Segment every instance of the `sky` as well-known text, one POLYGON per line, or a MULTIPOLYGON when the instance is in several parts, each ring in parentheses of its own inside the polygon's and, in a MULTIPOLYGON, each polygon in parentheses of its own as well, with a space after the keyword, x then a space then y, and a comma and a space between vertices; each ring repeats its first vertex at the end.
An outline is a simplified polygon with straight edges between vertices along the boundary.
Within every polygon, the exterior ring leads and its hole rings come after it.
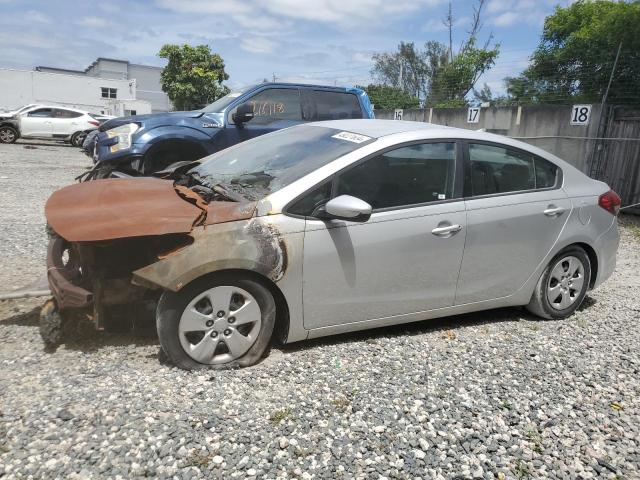
MULTIPOLYGON (((269 79, 343 85, 367 84, 371 81, 372 53, 394 51, 400 41, 414 41, 418 46, 429 40, 448 42, 448 34, 442 22, 447 10, 448 0, 132 0, 0 0, 0 67, 27 69, 40 65, 82 70, 98 57, 116 58, 143 64, 164 66, 164 60, 156 57, 160 47, 167 43, 207 44, 224 59, 230 87, 235 88, 269 79)), ((494 68, 479 80, 479 87, 485 82, 496 92, 502 91, 504 77, 516 75, 526 67, 529 55, 538 43, 545 16, 553 12, 555 5, 565 6, 571 0, 488 0, 484 11, 480 42, 491 35, 502 50, 494 68)), ((453 0, 452 7, 455 20, 454 47, 465 37, 471 20, 473 0, 453 0)))

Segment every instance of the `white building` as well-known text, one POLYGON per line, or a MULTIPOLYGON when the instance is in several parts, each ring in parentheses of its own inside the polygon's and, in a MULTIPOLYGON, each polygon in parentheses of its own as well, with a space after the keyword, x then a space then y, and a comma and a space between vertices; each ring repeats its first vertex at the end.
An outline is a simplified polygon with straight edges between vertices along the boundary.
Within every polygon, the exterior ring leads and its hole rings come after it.
POLYGON ((170 110, 171 105, 166 94, 161 90, 160 83, 161 68, 134 64, 121 60, 99 58, 83 71, 40 66, 31 71, 8 69, 0 69, 0 109, 10 109, 31 103, 55 104, 78 108, 92 112, 119 116, 160 112, 170 110))

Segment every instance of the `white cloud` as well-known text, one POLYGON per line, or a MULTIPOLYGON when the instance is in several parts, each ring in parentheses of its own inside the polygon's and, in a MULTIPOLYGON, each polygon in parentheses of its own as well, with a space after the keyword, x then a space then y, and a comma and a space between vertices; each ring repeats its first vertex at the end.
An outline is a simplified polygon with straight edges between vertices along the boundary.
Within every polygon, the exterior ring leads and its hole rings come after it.
POLYGON ((90 28, 106 28, 112 26, 111 22, 108 21, 103 18, 95 16, 88 16, 80 19, 77 23, 79 25, 90 28))
POLYGON ((51 18, 47 15, 41 12, 33 10, 28 10, 24 15, 24 19, 26 22, 41 23, 47 24, 51 22, 51 18))
POLYGON ((241 48, 248 52, 260 54, 266 54, 274 52, 278 44, 272 40, 269 39, 263 36, 254 36, 245 38, 241 42, 241 48))
POLYGON ((212 14, 251 14, 253 10, 248 1, 224 0, 157 0, 157 4, 162 7, 178 12, 185 13, 212 14))
POLYGON ((496 26, 501 27, 505 27, 513 25, 517 22, 522 20, 520 15, 512 11, 508 11, 499 15, 494 18, 492 23, 496 26))

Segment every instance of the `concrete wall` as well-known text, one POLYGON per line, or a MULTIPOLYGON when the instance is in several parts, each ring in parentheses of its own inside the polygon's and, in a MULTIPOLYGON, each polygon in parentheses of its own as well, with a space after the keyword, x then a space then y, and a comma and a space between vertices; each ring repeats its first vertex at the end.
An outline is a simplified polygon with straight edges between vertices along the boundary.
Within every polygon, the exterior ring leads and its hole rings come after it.
MULTIPOLYGON (((567 161, 587 174, 589 167, 588 163, 596 140, 584 139, 597 137, 598 124, 600 113, 600 105, 593 105, 589 124, 585 126, 570 125, 571 106, 540 105, 542 106, 509 107, 493 107, 481 108, 478 123, 467 123, 468 108, 432 109, 419 109, 403 110, 403 120, 418 121, 474 130, 483 129, 489 132, 504 135, 527 142, 550 152, 567 161)), ((375 110, 376 118, 394 119, 394 110, 375 110)))
POLYGON ((128 71, 128 78, 136 80, 137 88, 137 94, 138 98, 150 102, 153 113, 160 112, 165 112, 171 110, 171 104, 167 95, 162 90, 160 80, 162 68, 133 64, 129 64, 128 71))
POLYGON ((36 71, 29 71, 5 69, 0 69, 0 108, 9 109, 32 103, 52 104, 66 106, 86 110, 93 113, 104 113, 116 115, 123 115, 125 109, 129 110, 134 109, 140 114, 145 113, 151 113, 151 104, 137 99, 136 83, 129 80, 117 80, 75 75, 66 75, 36 71), (101 94, 101 87, 117 88, 118 99, 102 99, 101 94))

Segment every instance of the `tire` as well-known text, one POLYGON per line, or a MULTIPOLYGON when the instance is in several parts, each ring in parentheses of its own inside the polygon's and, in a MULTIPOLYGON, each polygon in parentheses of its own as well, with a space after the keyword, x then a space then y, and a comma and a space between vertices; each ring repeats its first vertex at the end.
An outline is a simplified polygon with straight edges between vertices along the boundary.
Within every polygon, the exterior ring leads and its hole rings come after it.
POLYGON ((87 135, 86 132, 80 131, 81 132, 76 132, 71 136, 70 141, 71 145, 75 147, 81 147, 87 135))
POLYGON ((2 126, 0 129, 0 143, 8 144, 13 143, 18 139, 18 134, 17 130, 9 126, 2 126))
POLYGON ((196 280, 178 292, 165 292, 160 299, 156 313, 156 325, 162 349, 171 364, 185 370, 238 368, 254 365, 267 355, 275 324, 276 310, 274 298, 268 289, 259 282, 234 273, 223 273, 196 280))
POLYGON ((572 246, 563 250, 553 257, 542 274, 536 286, 530 302, 526 307, 530 312, 544 319, 563 319, 571 316, 582 303, 590 285, 591 277, 591 264, 588 256, 582 248, 577 246, 572 246))

